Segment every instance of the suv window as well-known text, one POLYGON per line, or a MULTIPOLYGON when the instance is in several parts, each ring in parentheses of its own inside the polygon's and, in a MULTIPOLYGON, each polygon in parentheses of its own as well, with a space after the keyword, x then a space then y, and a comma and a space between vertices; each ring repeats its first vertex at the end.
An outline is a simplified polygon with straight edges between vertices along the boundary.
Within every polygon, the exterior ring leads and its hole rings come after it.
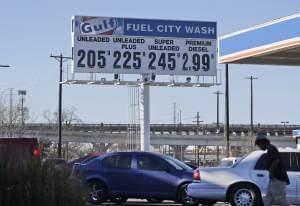
POLYGON ((137 168, 143 170, 163 170, 167 169, 165 167, 162 163, 158 158, 155 158, 151 156, 145 155, 141 156, 138 156, 137 159, 137 168))
MULTIPOLYGON (((292 171, 292 165, 293 165, 292 161, 292 157, 291 153, 283 152, 284 153, 280 153, 281 158, 284 165, 287 170, 288 171, 292 171)), ((255 170, 268 170, 267 154, 265 152, 259 159, 256 164, 255 166, 255 170)))
POLYGON ((113 156, 107 157, 102 161, 102 166, 105 168, 109 168, 126 169, 130 169, 131 167, 131 159, 132 159, 130 155, 117 155, 113 156))

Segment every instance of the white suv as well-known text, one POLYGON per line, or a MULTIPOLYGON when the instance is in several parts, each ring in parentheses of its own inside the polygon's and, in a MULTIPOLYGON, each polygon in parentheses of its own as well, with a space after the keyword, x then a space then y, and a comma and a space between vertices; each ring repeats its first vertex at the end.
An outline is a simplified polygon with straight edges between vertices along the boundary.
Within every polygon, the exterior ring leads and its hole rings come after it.
MULTIPOLYGON (((220 167, 206 168, 199 168, 194 171, 194 182, 188 185, 187 192, 188 196, 194 200, 189 202, 191 204, 195 204, 199 202, 204 205, 213 205, 216 201, 230 202, 232 206, 258 206, 262 205, 262 199, 266 194, 269 177, 267 166, 266 153, 262 151, 255 151, 242 158, 231 167, 224 168, 220 167)), ((281 156, 285 164, 290 181, 290 183, 287 187, 287 197, 290 204, 300 205, 300 150, 292 149, 280 149, 281 156)))

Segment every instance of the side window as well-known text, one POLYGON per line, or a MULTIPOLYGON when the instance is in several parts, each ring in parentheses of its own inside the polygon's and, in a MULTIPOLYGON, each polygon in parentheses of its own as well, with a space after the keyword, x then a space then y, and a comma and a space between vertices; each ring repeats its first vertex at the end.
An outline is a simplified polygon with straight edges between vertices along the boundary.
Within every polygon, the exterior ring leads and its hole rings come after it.
POLYGON ((297 167, 297 171, 300 171, 300 153, 298 152, 299 153, 295 153, 297 158, 297 164, 296 162, 297 167))
POLYGON ((161 161, 159 159, 151 157, 152 156, 145 155, 143 156, 138 156, 137 159, 137 168, 143 170, 165 170, 165 168, 161 161))
POLYGON ((258 160, 255 166, 255 170, 268 170, 267 155, 265 152, 258 160))
POLYGON ((104 159, 103 158, 102 165, 104 168, 115 169, 130 169, 131 167, 131 156, 129 155, 114 155, 116 156, 111 156, 104 159))
POLYGON ((300 171, 300 153, 294 153, 296 152, 292 153, 291 154, 291 171, 300 171))
POLYGON ((292 162, 291 153, 285 152, 281 153, 280 152, 281 159, 284 166, 287 171, 291 171, 292 167, 292 162))
MULTIPOLYGON (((268 163, 267 152, 260 157, 255 166, 255 170, 268 170, 268 163)), ((290 153, 280 153, 280 155, 283 165, 286 169, 287 171, 291 171, 292 159, 290 153)))

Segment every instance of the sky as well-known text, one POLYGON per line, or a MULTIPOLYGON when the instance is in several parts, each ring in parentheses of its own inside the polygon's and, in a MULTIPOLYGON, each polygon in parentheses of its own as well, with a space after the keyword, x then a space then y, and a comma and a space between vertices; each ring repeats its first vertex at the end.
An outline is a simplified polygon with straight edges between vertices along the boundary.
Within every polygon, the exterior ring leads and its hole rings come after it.
MULTIPOLYGON (((206 21, 216 21, 218 26, 218 36, 230 33, 275 19, 300 12, 300 1, 292 0, 228 0, 224 1, 216 0, 187 0, 183 1, 173 0, 153 0, 149 1, 137 0, 82 1, 76 0, 69 1, 49 0, 40 1, 36 0, 1 0, 0 15, 0 64, 8 64, 12 67, 8 69, 0 69, 0 88, 1 98, 8 99, 8 88, 12 88, 16 91, 22 89, 27 90, 25 105, 29 108, 32 122, 46 122, 42 115, 46 111, 56 111, 58 106, 58 90, 59 64, 55 59, 49 58, 50 54, 58 55, 62 53, 66 56, 71 56, 71 37, 70 24, 72 15, 105 16, 118 17, 206 21)), ((300 124, 300 97, 299 93, 300 85, 300 68, 283 66, 231 65, 230 70, 230 122, 237 124, 248 124, 250 120, 250 81, 244 77, 253 75, 259 78, 254 83, 254 123, 267 124, 278 124, 282 121, 287 121, 291 124, 300 124)), ((173 123, 173 105, 176 101, 177 111, 182 110, 182 123, 192 123, 198 111, 201 119, 204 123, 216 122, 216 96, 212 93, 218 90, 224 92, 224 65, 217 65, 221 72, 222 85, 208 88, 172 88, 156 87, 150 89, 151 103, 151 123, 173 123)), ((127 123, 129 118, 128 111, 128 88, 111 86, 73 85, 63 85, 63 108, 75 107, 77 114, 82 121, 88 123, 127 123)), ((220 121, 224 121, 224 94, 220 101, 220 121)), ((16 95, 14 101, 18 100, 16 95)))

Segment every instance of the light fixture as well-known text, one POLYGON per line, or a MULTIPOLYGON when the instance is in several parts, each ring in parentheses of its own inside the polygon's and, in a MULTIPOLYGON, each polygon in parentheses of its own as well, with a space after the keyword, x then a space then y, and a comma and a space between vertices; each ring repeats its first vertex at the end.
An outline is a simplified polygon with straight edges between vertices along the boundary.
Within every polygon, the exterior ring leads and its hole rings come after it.
POLYGON ((69 84, 74 84, 78 81, 70 81, 69 84))
POLYGON ((120 81, 116 81, 115 83, 114 81, 114 85, 120 85, 120 81))
POLYGON ((157 74, 152 73, 151 76, 151 81, 155 81, 156 75, 157 74))
POLYGON ((195 84, 194 83, 193 87, 201 87, 201 84, 199 83, 195 84))
POLYGON ((189 83, 191 82, 191 77, 186 77, 186 82, 189 83))
POLYGON ((121 80, 119 78, 119 74, 114 74, 114 80, 121 80))
POLYGON ((175 81, 173 80, 169 83, 171 84, 166 85, 169 87, 173 87, 175 85, 175 81))

